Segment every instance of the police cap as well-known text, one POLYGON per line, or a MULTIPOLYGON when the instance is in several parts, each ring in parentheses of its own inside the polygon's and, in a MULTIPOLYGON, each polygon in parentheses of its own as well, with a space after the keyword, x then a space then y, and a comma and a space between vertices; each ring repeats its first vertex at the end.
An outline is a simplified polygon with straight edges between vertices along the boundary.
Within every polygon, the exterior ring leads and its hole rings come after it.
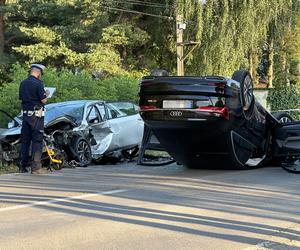
POLYGON ((43 72, 46 67, 44 65, 40 64, 39 64, 33 63, 35 64, 31 64, 31 69, 35 68, 40 70, 43 75, 43 72))

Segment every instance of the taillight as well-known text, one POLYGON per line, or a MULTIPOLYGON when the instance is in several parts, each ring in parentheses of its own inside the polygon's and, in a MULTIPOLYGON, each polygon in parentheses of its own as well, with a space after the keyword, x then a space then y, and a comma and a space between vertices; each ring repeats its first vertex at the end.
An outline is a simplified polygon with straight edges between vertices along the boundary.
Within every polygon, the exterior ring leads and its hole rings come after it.
POLYGON ((141 106, 140 107, 140 111, 145 111, 154 110, 158 108, 152 105, 143 105, 141 106))
POLYGON ((225 83, 221 82, 222 83, 216 82, 211 82, 213 83, 208 83, 208 86, 212 86, 221 87, 221 88, 225 86, 225 83))
POLYGON ((202 106, 204 107, 200 107, 196 109, 200 111, 208 112, 217 116, 221 116, 228 120, 229 120, 229 109, 226 107, 222 107, 206 106, 202 106))

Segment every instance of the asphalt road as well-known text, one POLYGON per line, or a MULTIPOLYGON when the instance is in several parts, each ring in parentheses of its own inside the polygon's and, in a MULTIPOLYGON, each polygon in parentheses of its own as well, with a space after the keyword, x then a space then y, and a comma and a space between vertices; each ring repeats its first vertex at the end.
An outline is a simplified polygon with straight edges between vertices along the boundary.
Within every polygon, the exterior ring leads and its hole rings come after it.
POLYGON ((41 176, 35 176, 28 174, 13 174, 0 176, 0 249, 142 249, 173 249, 236 250, 272 249, 281 250, 300 249, 300 175, 289 174, 280 168, 265 168, 248 171, 216 170, 192 170, 176 165, 164 167, 141 167, 131 164, 92 166, 87 168, 65 169, 41 176))

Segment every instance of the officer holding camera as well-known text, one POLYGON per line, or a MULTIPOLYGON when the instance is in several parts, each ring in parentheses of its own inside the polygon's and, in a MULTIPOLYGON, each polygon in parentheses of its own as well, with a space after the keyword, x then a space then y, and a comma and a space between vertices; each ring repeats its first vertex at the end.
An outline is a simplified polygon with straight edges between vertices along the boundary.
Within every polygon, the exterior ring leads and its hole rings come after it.
POLYGON ((21 137, 22 142, 21 149, 19 171, 23 173, 28 172, 27 168, 29 163, 29 151, 31 146, 31 174, 41 174, 49 172, 46 169, 42 168, 41 159, 43 144, 44 122, 44 106, 47 102, 47 98, 49 94, 45 91, 43 82, 40 79, 45 69, 45 66, 41 64, 32 64, 30 69, 30 73, 29 77, 21 82, 19 90, 19 98, 22 104, 23 120, 22 122, 21 137))

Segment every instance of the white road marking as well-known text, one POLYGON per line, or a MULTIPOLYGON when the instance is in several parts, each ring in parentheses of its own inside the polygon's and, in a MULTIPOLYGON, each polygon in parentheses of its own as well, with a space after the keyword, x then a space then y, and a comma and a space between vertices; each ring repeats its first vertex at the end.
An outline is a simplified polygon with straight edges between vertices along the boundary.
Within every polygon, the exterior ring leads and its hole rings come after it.
POLYGON ((79 199, 83 199, 101 195, 109 195, 124 192, 129 191, 125 189, 118 189, 116 190, 104 191, 102 192, 85 194, 81 195, 68 197, 52 199, 44 201, 40 201, 26 204, 13 206, 8 207, 0 208, 0 212, 10 211, 25 208, 39 206, 43 205, 47 205, 64 201, 67 201, 79 199))

